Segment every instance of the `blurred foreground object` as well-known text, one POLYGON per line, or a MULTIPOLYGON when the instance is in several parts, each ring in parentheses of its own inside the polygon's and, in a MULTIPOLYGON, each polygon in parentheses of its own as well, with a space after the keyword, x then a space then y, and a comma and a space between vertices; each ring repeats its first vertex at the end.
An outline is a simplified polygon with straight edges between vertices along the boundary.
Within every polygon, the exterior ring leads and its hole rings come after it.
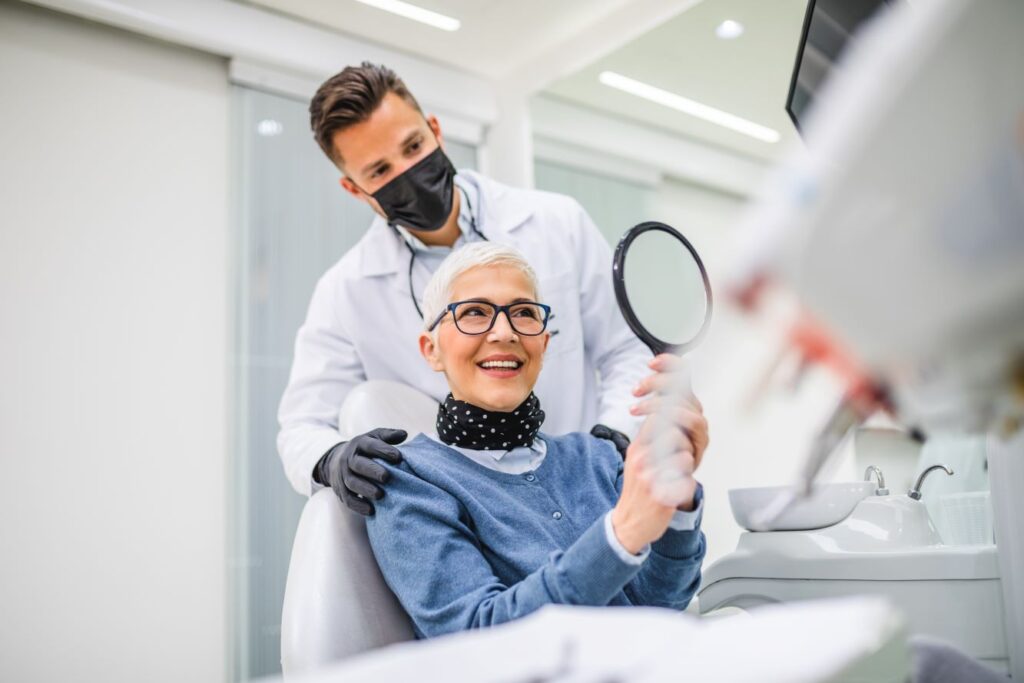
POLYGON ((777 170, 765 195, 746 217, 730 289, 734 300, 753 312, 774 296, 792 296, 798 301, 788 322, 792 350, 806 363, 825 363, 847 388, 823 428, 792 490, 764 510, 761 521, 766 527, 794 501, 804 495, 847 431, 881 407, 936 441, 967 434, 987 435, 987 456, 1012 677, 1024 680, 1024 528, 1020 492, 1024 487, 1024 380, 1024 99, 1020 73, 1024 62, 1024 3, 1013 0, 936 0, 924 3, 900 3, 864 32, 822 94, 806 126, 807 149, 777 170))
POLYGON ((748 214, 740 233, 740 259, 730 281, 730 294, 749 308, 756 308, 765 290, 781 284, 799 297, 803 316, 793 321, 793 341, 807 357, 833 363, 854 378, 858 367, 878 384, 889 383, 903 418, 927 422, 932 415, 970 429, 989 425, 1024 347, 1024 109, 1020 70, 1024 63, 1024 5, 1008 0, 974 3, 963 0, 938 0, 912 5, 899 5, 863 35, 843 69, 826 89, 806 128, 807 148, 778 169, 763 198, 748 214), (936 402, 935 391, 947 396, 936 402))
POLYGON ((289 677, 294 683, 441 680, 451 683, 540 683, 548 681, 602 681, 659 682, 676 680, 793 683, 845 681, 902 682, 907 680, 909 661, 900 617, 885 601, 864 598, 770 607, 752 615, 699 620, 667 610, 651 608, 616 609, 549 606, 523 619, 489 629, 465 632, 428 641, 394 645, 300 679, 289 677))

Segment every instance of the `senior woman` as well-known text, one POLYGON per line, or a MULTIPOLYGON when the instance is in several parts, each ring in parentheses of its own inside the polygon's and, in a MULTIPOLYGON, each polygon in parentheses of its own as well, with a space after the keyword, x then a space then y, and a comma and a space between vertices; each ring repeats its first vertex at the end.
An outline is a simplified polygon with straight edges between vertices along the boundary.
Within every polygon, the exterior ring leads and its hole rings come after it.
MULTIPOLYGON (((498 624, 527 615, 546 604, 602 606, 648 605, 684 609, 698 586, 706 542, 700 528, 702 489, 692 476, 706 441, 706 423, 696 402, 674 409, 672 444, 685 481, 675 505, 664 505, 653 496, 646 473, 651 426, 649 417, 623 459, 612 443, 581 432, 556 437, 539 431, 545 415, 533 391, 550 335, 545 329, 551 311, 541 302, 534 272, 515 249, 483 241, 454 252, 435 273, 424 294, 425 331, 419 337, 420 352, 434 370, 445 374, 451 393, 439 408, 435 434, 420 434, 400 447, 404 461, 388 467, 392 482, 367 523, 369 539, 383 575, 412 620, 417 636, 424 637, 498 624)), ((635 393, 642 396, 664 384, 675 359, 661 355, 651 362, 656 372, 635 393)), ((656 410, 658 397, 634 406, 636 416, 656 410)))

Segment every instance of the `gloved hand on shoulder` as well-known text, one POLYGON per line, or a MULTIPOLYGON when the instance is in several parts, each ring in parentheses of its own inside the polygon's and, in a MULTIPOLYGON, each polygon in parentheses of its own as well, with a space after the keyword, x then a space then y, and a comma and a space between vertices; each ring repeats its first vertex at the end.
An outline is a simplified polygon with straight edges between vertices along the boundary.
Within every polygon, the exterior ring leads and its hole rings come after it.
POLYGON ((313 479, 323 485, 329 485, 347 507, 355 512, 364 516, 374 515, 373 500, 380 500, 385 494, 382 486, 388 482, 390 475, 387 469, 374 459, 380 459, 394 465, 402 462, 402 455, 395 446, 407 439, 407 432, 399 429, 378 428, 335 446, 323 456, 314 468, 313 479))
POLYGON ((625 459, 627 450, 630 444, 630 438, 623 433, 602 424, 596 424, 589 433, 593 436, 611 441, 623 458, 625 459))

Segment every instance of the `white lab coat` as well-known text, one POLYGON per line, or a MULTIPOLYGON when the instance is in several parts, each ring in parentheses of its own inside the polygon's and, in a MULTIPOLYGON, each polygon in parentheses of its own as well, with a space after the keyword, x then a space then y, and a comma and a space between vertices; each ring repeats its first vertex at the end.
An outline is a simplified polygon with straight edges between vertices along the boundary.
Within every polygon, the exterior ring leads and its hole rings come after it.
MULTIPOLYGON (((460 171, 459 180, 477 186, 477 227, 490 241, 508 244, 520 250, 538 274, 541 300, 552 307, 551 338, 535 391, 547 416, 541 430, 553 434, 588 430, 599 422, 633 436, 640 422, 628 414, 632 388, 646 373, 650 352, 629 330, 617 306, 611 282, 611 249, 577 201, 558 194, 512 188, 470 171, 460 171)), ((407 274, 409 253, 401 238, 378 216, 362 239, 322 276, 315 289, 305 321, 297 335, 294 361, 289 381, 280 405, 278 447, 288 478, 298 492, 309 495, 312 489, 311 469, 327 450, 352 435, 338 435, 337 418, 342 401, 353 387, 369 378, 401 381, 441 401, 449 391, 443 374, 434 372, 419 353, 417 339, 424 325, 411 301, 407 274)))

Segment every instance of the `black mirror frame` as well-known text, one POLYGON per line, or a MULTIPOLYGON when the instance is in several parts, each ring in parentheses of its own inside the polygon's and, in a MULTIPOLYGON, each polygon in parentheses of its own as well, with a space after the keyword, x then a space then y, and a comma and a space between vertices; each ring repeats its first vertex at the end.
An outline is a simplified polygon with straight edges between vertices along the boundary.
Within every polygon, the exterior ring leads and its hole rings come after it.
POLYGON ((618 244, 614 253, 612 272, 614 291, 620 309, 627 323, 640 340, 656 355, 664 353, 682 354, 696 346, 707 333, 712 315, 713 301, 710 283, 704 264, 692 244, 679 232, 670 226, 656 221, 648 221, 636 225, 625 234, 618 244), (700 330, 693 338, 680 344, 672 344, 659 339, 649 332, 640 322, 630 304, 626 293, 624 268, 625 258, 631 244, 638 236, 653 230, 664 232, 678 240, 686 247, 697 264, 702 277, 705 289, 707 306, 704 320, 700 330))

